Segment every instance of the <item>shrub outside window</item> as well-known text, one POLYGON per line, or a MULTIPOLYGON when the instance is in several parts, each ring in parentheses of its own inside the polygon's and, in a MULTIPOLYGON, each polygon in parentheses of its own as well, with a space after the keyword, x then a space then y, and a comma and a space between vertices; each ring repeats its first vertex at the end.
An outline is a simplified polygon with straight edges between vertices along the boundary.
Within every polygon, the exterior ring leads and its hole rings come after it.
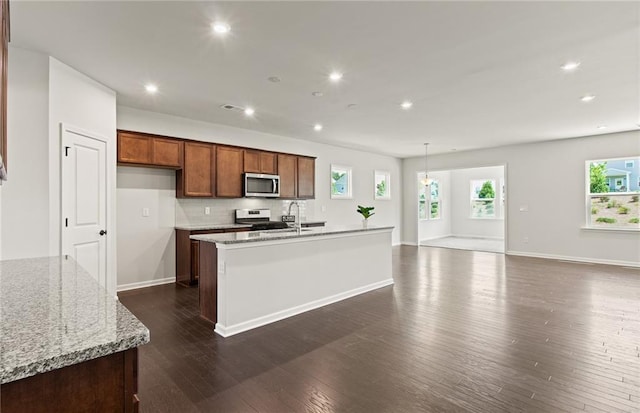
POLYGON ((628 158, 586 161, 587 216, 586 221, 588 227, 595 228, 640 230, 640 209, 639 205, 640 187, 640 157, 628 158))
POLYGON ((335 165, 331 164, 331 199, 352 199, 352 167, 335 165))
POLYGON ((480 180, 471 180, 470 185, 471 213, 471 218, 481 219, 490 218, 495 218, 496 216, 495 200, 496 190, 496 185, 494 180, 488 179, 484 179, 480 180))

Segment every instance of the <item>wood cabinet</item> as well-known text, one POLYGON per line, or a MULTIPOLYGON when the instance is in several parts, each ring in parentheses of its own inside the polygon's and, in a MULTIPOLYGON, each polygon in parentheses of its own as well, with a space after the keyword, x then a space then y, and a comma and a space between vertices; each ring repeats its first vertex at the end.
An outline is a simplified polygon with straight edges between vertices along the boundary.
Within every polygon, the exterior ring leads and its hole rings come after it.
POLYGON ((278 171, 277 166, 277 155, 271 152, 252 150, 244 149, 244 172, 268 174, 277 174, 278 171))
POLYGON ((7 90, 8 68, 8 45, 10 38, 9 0, 1 0, 0 3, 0 88, 0 154, 1 158, 0 163, 0 168, 4 162, 4 168, 7 169, 7 90))
POLYGON ((184 143, 184 164, 183 169, 178 171, 176 177, 176 187, 177 197, 213 197, 215 194, 215 168, 216 158, 215 145, 206 143, 188 141, 184 143))
POLYGON ((280 176, 280 190, 281 198, 312 199, 315 197, 315 160, 314 158, 283 154, 278 154, 278 173, 280 176))
POLYGON ((138 133, 125 131, 118 131, 118 164, 126 164, 141 165, 154 167, 181 168, 183 160, 183 141, 178 139, 173 139, 138 133))
POLYGON ((241 148, 221 146, 217 146, 216 155, 217 159, 216 168, 216 196, 220 197, 239 198, 243 196, 242 179, 244 168, 244 150, 241 148))
POLYGON ((297 156, 297 198, 302 199, 313 199, 315 196, 315 159, 313 158, 297 156))
POLYGON ((297 155, 278 154, 277 158, 278 170, 278 174, 280 177, 280 198, 296 198, 297 194, 297 155))
POLYGON ((138 358, 137 347, 127 350, 32 376, 19 380, 0 385, 2 397, 0 401, 0 410, 7 413, 16 412, 45 412, 62 411, 70 413, 90 412, 101 413, 137 413, 139 408, 138 389, 138 358))
POLYGON ((189 236, 200 234, 209 234, 250 231, 249 227, 244 228, 231 228, 221 229, 199 230, 194 230, 176 229, 176 283, 186 286, 198 285, 199 275, 199 266, 198 266, 200 250, 199 246, 200 242, 196 240, 191 240, 189 236))

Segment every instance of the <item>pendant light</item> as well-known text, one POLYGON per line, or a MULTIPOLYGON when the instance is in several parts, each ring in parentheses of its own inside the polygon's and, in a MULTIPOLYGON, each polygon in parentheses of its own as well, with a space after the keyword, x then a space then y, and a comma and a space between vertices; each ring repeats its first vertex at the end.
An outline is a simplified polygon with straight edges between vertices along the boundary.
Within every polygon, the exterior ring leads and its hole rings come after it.
POLYGON ((432 179, 428 177, 428 147, 429 143, 425 143, 425 175, 421 182, 424 186, 430 186, 433 181, 432 179))

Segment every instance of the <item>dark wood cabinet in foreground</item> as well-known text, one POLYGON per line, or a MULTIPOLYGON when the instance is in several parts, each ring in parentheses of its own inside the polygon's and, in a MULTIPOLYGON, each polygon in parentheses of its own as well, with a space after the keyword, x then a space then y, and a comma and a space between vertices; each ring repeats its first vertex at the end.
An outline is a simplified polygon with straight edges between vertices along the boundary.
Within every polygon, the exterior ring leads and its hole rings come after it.
POLYGON ((78 413, 84 412, 101 413, 137 413, 139 405, 138 393, 138 358, 137 347, 124 351, 36 375, 4 384, 0 388, 0 412, 5 413, 78 413))

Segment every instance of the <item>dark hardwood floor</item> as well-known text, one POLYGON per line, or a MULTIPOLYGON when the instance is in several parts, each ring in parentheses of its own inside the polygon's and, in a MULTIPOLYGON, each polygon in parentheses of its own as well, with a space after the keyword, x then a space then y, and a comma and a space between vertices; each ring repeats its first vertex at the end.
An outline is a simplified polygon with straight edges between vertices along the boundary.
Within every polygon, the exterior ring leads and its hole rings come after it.
POLYGON ((214 334, 212 325, 198 318, 198 289, 164 285, 120 294, 121 300, 151 330, 151 342, 139 349, 139 388, 142 412, 395 412, 563 412, 640 412, 640 274, 638 269, 573 263, 460 250, 403 246, 394 248, 393 267, 394 285, 225 339, 214 334))

